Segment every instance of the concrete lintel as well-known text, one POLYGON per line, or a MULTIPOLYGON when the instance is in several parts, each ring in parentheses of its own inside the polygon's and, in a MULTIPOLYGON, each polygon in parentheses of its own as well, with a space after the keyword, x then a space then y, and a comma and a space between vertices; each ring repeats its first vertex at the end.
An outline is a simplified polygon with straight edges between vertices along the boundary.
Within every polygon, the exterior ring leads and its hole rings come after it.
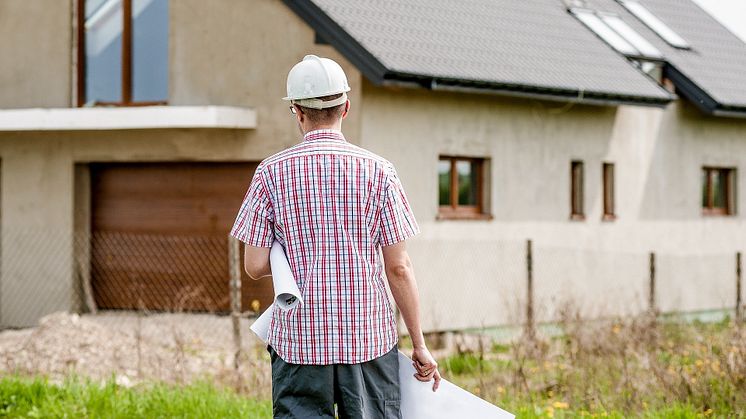
POLYGON ((251 108, 224 106, 139 106, 132 107, 53 108, 11 109, 0 110, 0 132, 7 131, 66 131, 99 130, 157 129, 186 128, 256 129, 257 124, 256 111, 251 108))

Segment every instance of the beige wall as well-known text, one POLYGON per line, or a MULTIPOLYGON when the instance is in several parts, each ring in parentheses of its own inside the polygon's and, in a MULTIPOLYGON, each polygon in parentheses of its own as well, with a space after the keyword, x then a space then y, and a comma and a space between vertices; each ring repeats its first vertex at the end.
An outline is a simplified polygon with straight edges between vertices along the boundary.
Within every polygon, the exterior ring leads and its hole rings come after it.
POLYGON ((307 54, 314 54, 335 59, 345 69, 352 90, 350 96, 353 111, 345 121, 344 130, 350 141, 356 142, 359 135, 361 74, 330 46, 314 45, 314 31, 279 0, 236 1, 232 0, 173 0, 171 4, 171 37, 170 104, 177 105, 211 104, 216 105, 248 106, 257 109, 258 129, 246 133, 246 141, 252 144, 251 153, 254 160, 265 157, 297 142, 299 134, 286 102, 280 99, 285 96, 286 76, 290 68, 307 54))
MULTIPOLYGON (((534 240, 534 273, 537 319, 555 320, 566 303, 590 316, 635 313, 646 308, 648 293, 648 251, 658 252, 658 307, 667 310, 705 310, 735 305, 735 250, 746 250, 746 224, 742 215, 728 218, 701 217, 700 172, 703 164, 739 167, 741 178, 746 167, 746 121, 701 116, 687 106, 670 105, 666 110, 625 106, 619 108, 566 105, 525 99, 381 88, 365 84, 362 145, 390 159, 398 169, 423 231, 410 245, 420 283, 427 329, 476 327, 517 322, 523 318, 526 289, 525 239, 534 240), (488 187, 492 221, 437 220, 437 159, 440 154, 489 158, 491 175, 488 187), (585 161, 586 221, 569 220, 570 162, 573 158, 585 161), (601 166, 605 160, 616 164, 616 200, 618 219, 612 222, 602 221, 601 166)), ((745 182, 739 182, 740 214, 744 211, 745 182)))
POLYGON ((71 105, 72 20, 72 0, 1 0, 0 5, 0 54, 2 58, 0 65, 0 108, 57 107, 66 107, 71 105))

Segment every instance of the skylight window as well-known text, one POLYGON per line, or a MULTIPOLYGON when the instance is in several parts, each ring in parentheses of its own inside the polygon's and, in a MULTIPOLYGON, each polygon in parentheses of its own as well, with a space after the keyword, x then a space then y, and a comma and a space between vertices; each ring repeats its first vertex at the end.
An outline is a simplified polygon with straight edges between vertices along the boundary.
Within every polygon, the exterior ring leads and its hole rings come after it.
POLYGON ((656 33, 669 44, 674 47, 682 49, 690 49, 690 44, 644 6, 637 1, 631 0, 619 0, 622 5, 631 13, 643 22, 647 26, 656 33))
POLYGON ((658 60, 664 59, 662 53, 654 46, 629 26, 620 18, 616 14, 598 13, 591 10, 573 8, 570 10, 581 22, 613 48, 620 53, 628 57, 643 58, 658 60))
POLYGON ((591 11, 580 9, 572 9, 571 12, 584 24, 592 31, 600 37, 613 48, 624 55, 631 56, 639 55, 639 51, 615 31, 604 23, 598 15, 591 11))
POLYGON ((622 19, 615 15, 601 15, 602 20, 610 27, 630 43, 640 52, 640 55, 655 58, 663 58, 662 53, 654 46, 643 37, 626 24, 622 19))

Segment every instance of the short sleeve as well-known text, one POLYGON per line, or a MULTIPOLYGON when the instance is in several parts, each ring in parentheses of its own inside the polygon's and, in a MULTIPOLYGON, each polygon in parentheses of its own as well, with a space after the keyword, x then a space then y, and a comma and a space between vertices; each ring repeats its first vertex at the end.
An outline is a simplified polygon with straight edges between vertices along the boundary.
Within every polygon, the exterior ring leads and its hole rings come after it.
POLYGON ((388 175, 385 195, 380 217, 380 237, 379 242, 381 246, 388 246, 405 240, 415 235, 420 231, 413 212, 408 202, 403 187, 394 169, 388 175))
POLYGON ((271 247, 273 242, 274 234, 274 212, 271 201, 264 184, 263 175, 261 171, 257 170, 253 177, 243 201, 230 234, 234 237, 250 246, 261 247, 271 247))

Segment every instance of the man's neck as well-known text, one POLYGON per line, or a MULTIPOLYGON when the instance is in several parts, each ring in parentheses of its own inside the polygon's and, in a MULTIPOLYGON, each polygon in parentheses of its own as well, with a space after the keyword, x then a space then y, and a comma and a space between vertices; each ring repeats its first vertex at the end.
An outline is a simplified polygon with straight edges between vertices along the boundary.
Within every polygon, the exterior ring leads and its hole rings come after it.
POLYGON ((310 127, 306 127, 308 128, 303 131, 303 135, 305 135, 309 132, 320 130, 332 130, 341 131, 341 123, 334 123, 336 124, 321 125, 317 125, 310 127))

